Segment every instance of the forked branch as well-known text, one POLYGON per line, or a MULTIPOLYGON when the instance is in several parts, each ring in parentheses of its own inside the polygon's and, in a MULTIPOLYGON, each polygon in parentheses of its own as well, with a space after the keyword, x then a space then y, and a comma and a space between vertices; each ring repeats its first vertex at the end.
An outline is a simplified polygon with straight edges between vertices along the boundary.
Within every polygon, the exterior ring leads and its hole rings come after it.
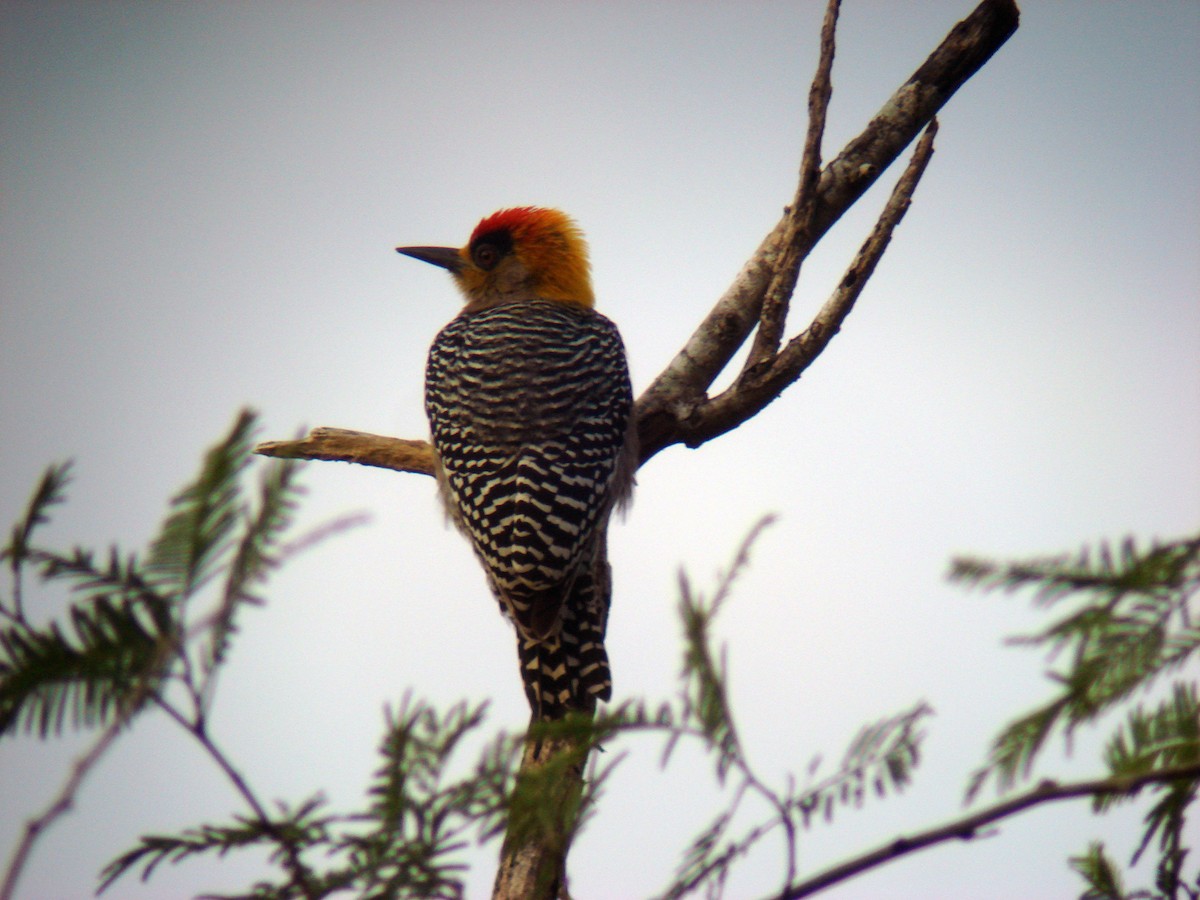
POLYGON ((780 345, 790 303, 803 261, 812 247, 811 235, 822 163, 821 150, 829 102, 832 94, 831 74, 835 48, 835 33, 840 4, 837 0, 830 0, 822 26, 818 68, 810 88, 808 103, 809 123, 802 155, 797 190, 792 204, 785 212, 782 256, 766 289, 753 344, 747 358, 745 371, 758 368, 772 360, 780 345))
MULTIPOLYGON (((796 227, 797 203, 788 209, 682 349, 639 400, 637 406, 642 462, 676 442, 695 446, 724 432, 694 434, 688 423, 698 407, 707 401, 707 391, 759 322, 766 294, 776 274, 790 265, 797 267, 831 226, 858 200, 922 129, 926 128, 949 98, 1002 46, 1018 27, 1019 13, 1013 0, 984 0, 968 18, 958 23, 942 43, 884 105, 864 130, 822 169, 807 230, 796 227), (800 248, 793 248, 793 237, 803 240, 800 248)), ((733 419, 736 426, 766 405, 755 404, 754 412, 733 419)), ((819 96, 820 67, 812 94, 819 96)), ((780 384, 775 396, 789 383, 780 384)))
MULTIPOLYGON (((636 406, 642 463, 669 445, 680 443, 695 447, 739 425, 755 415, 799 376, 823 350, 848 314, 904 212, 931 153, 934 117, 944 104, 1016 31, 1019 13, 1013 0, 985 0, 964 20, 958 23, 937 49, 891 97, 862 132, 821 169, 820 145, 828 102, 838 2, 831 0, 823 23, 820 60, 809 96, 810 120, 797 190, 789 207, 683 347, 639 399, 636 406), (871 235, 834 294, 806 329, 780 349, 789 301, 803 260, 828 230, 859 198, 924 128, 927 132, 871 235), (707 391, 757 326, 760 331, 752 348, 749 364, 731 389, 710 400, 707 391)), ((321 427, 300 441, 269 441, 256 448, 260 454, 284 458, 338 460, 432 475, 432 456, 428 443, 321 427)))
MULTIPOLYGON (((889 244, 893 231, 903 218, 911 202, 912 195, 932 155, 937 122, 934 118, 926 129, 907 168, 895 187, 872 232, 863 244, 833 292, 805 330, 790 340, 783 350, 766 355, 756 364, 745 368, 732 386, 712 399, 703 399, 692 406, 687 416, 675 424, 681 441, 692 448, 733 429, 758 413, 799 377, 820 354, 840 329, 889 244)), ((768 308, 764 303, 764 316, 768 308)))

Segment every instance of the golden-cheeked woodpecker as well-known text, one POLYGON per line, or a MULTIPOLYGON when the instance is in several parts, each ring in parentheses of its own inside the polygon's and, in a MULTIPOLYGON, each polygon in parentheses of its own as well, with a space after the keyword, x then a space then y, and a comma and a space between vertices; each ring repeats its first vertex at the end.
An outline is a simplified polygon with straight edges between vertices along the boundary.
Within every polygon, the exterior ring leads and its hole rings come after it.
POLYGON ((636 461, 631 388, 623 343, 614 324, 595 310, 586 244, 575 222, 555 209, 525 207, 501 210, 481 220, 464 248, 400 247, 398 252, 449 270, 466 298, 465 307, 435 338, 427 360, 425 396, 440 489, 448 515, 470 541, 485 570, 491 589, 516 627, 521 674, 534 719, 557 719, 572 711, 590 712, 611 694, 611 678, 604 642, 611 591, 605 532, 611 512, 630 498, 636 461))

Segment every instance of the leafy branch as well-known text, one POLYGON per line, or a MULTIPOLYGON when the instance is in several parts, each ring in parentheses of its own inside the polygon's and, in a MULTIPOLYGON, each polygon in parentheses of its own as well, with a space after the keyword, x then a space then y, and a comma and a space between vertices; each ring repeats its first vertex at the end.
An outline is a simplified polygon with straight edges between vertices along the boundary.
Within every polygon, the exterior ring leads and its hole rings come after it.
MULTIPOLYGON (((951 579, 987 590, 1032 590, 1037 606, 1066 611, 1039 632, 1016 639, 1015 644, 1043 649, 1057 666, 1049 675, 1057 690, 1052 699, 1009 725, 995 740, 987 763, 972 776, 967 798, 975 797, 989 779, 1003 792, 1029 776, 1043 748, 1057 731, 1067 739, 1079 725, 1097 721, 1102 715, 1147 692, 1169 674, 1180 672, 1200 652, 1200 628, 1195 624, 1200 593, 1200 535, 1140 548, 1129 538, 1117 548, 1105 543, 1078 554, 1002 565, 975 559, 955 560, 951 579)), ((1198 896, 1184 881, 1183 867, 1187 851, 1182 832, 1200 786, 1200 707, 1195 682, 1176 678, 1167 695, 1150 708, 1137 704, 1106 742, 1104 761, 1112 779, 1144 779, 1157 785, 1157 800, 1146 815, 1143 836, 1130 861, 1134 865, 1157 837, 1159 854, 1156 876, 1157 897, 1198 896), (1165 778, 1155 776, 1173 772, 1186 774, 1165 778)), ((1125 897, 1118 869, 1097 842, 1072 862, 1096 896, 1125 897)), ((1101 813, 1132 796, 1130 791, 1113 790, 1095 795, 1095 810, 1101 813)))
POLYGON ((1200 776, 1200 762, 1189 766, 1145 773, 1141 775, 1098 779, 1062 784, 1047 780, 1030 790, 938 827, 896 838, 884 845, 785 888, 772 900, 800 900, 857 875, 917 852, 945 842, 974 839, 982 834, 985 827, 1035 807, 1062 800, 1104 797, 1117 794, 1132 796, 1147 786, 1167 784, 1180 779, 1194 779, 1200 776))
POLYGON ((103 873, 102 889, 139 867, 143 881, 161 864, 207 854, 221 856, 234 850, 260 846, 271 847, 274 860, 284 863, 284 877, 274 882, 262 880, 254 888, 254 897, 324 896, 350 890, 363 897, 461 898, 465 865, 457 855, 470 844, 467 832, 500 813, 516 759, 514 744, 506 741, 504 752, 489 755, 485 773, 477 771, 465 778, 447 783, 446 772, 463 739, 483 723, 484 707, 458 704, 443 716, 422 703, 406 698, 397 710, 387 712, 387 729, 379 751, 383 761, 368 790, 368 806, 362 813, 336 814, 326 812, 324 800, 313 798, 270 819, 237 817, 232 825, 206 825, 175 835, 151 835, 141 838, 139 845, 112 862, 103 873), (289 870, 289 853, 301 854, 318 850, 326 863, 321 872, 309 870, 303 886, 289 870))
MULTIPOLYGON (((662 896, 677 899, 704 887, 712 894, 720 893, 733 863, 776 828, 784 834, 785 884, 795 880, 798 833, 812 824, 818 815, 829 823, 838 805, 862 806, 870 787, 879 798, 906 786, 919 759, 922 733, 918 724, 933 711, 922 702, 904 713, 864 727, 850 744, 836 772, 799 790, 791 778, 784 790, 771 787, 753 770, 742 746, 727 697, 725 652, 713 653, 711 627, 729 597, 736 578, 748 564, 750 549, 772 518, 761 519, 742 544, 727 572, 720 577, 711 601, 695 593, 686 577, 681 577, 680 612, 685 634, 684 683, 677 720, 665 709, 651 726, 668 733, 664 763, 681 737, 698 736, 715 756, 715 776, 722 785, 732 773, 736 779, 731 801, 688 847, 675 877, 662 896), (745 797, 756 795, 771 811, 771 815, 735 836, 730 833, 745 797)), ((819 760, 810 767, 809 778, 813 778, 819 768, 819 760)))
MULTIPOLYGON (((727 653, 714 643, 714 630, 768 518, 753 528, 710 593, 699 592, 681 575, 679 611, 685 638, 679 695, 655 708, 630 702, 600 715, 539 724, 527 734, 498 734, 484 744, 474 765, 460 771, 464 747, 483 730, 486 706, 459 704, 443 714, 409 697, 387 715, 378 768, 361 811, 333 812, 319 795, 295 804, 264 804, 214 739, 207 722, 214 673, 227 656, 241 608, 263 602, 257 591, 269 571, 294 551, 351 522, 344 519, 300 542, 281 543, 299 491, 290 468, 267 472, 252 503, 242 491, 252 420, 243 414, 227 438, 208 453, 197 479, 176 497, 145 562, 114 549, 102 558, 80 547, 62 554, 39 546, 36 532, 63 497, 69 466, 48 469, 2 555, 13 575, 13 594, 0 600, 0 733, 53 737, 68 729, 102 729, 44 814, 31 819, 11 861, 0 898, 9 898, 37 837, 70 807, 81 782, 136 714, 157 707, 187 731, 233 785, 250 812, 171 835, 147 835, 102 871, 101 889, 134 872, 147 879, 163 864, 265 847, 280 873, 256 883, 246 897, 315 898, 348 892, 365 897, 461 897, 468 847, 498 838, 548 851, 544 856, 504 853, 503 860, 532 861, 531 885, 549 878, 566 887, 561 862, 624 753, 582 775, 595 747, 617 748, 628 733, 661 735, 665 766, 681 741, 698 742, 712 757, 715 782, 730 789, 729 800, 685 850, 663 897, 721 893, 736 862, 771 834, 783 841, 782 898, 804 897, 872 868, 945 841, 972 839, 982 828, 1040 804, 1088 796, 1099 813, 1148 789, 1155 793, 1135 860, 1153 845, 1159 854, 1155 892, 1126 893, 1119 869, 1097 842, 1071 861, 1095 897, 1197 897, 1182 875, 1188 850, 1181 836, 1200 778, 1200 703, 1195 684, 1177 679, 1166 698, 1136 706, 1116 729, 1105 751, 1107 777, 1063 785, 1051 780, 941 826, 905 836, 822 872, 801 877, 796 860, 802 831, 846 808, 904 789, 919 764, 924 723, 932 711, 923 703, 860 729, 833 770, 822 775, 818 757, 805 776, 774 787, 752 767, 729 703, 727 653), (63 615, 35 626, 20 583, 32 566, 43 579, 68 583, 75 598, 63 615)), ((1193 606, 1200 582, 1200 537, 1140 549, 1132 542, 1067 558, 1003 565, 971 560, 955 563, 956 578, 988 589, 1032 589, 1040 606, 1062 613, 1055 622, 1017 643, 1046 649, 1060 664, 1053 677, 1059 695, 1003 732, 971 790, 993 777, 1004 790, 1027 776, 1046 741, 1129 701, 1167 673, 1180 671, 1200 645, 1193 606), (1100 656, 1116 671, 1101 671, 1100 656)))
MULTIPOLYGON (((0 737, 24 732, 44 739, 69 729, 103 729, 91 749, 78 760, 64 786, 45 813, 29 821, 6 871, 0 900, 10 899, 37 837, 71 807, 78 786, 131 720, 146 709, 156 706, 189 730, 228 775, 252 808, 258 826, 274 828, 263 807, 207 734, 205 720, 215 675, 242 607, 261 601, 252 591, 277 563, 281 537, 289 523, 298 493, 295 464, 273 465, 260 483, 257 505, 245 501, 241 481, 249 462, 255 416, 243 411, 226 437, 207 453, 196 479, 173 500, 167 518, 143 560, 112 547, 102 562, 92 551, 78 547, 64 553, 35 544, 37 530, 48 521, 51 508, 64 500, 70 464, 49 467, 0 555, 8 564, 13 585, 9 596, 0 600, 0 737), (63 613, 36 626, 24 596, 24 580, 32 567, 44 582, 64 582, 75 598, 63 613), (218 598, 212 611, 195 609, 209 586, 218 598), (168 685, 181 685, 186 702, 182 706, 168 698, 168 685)), ((296 881, 303 883, 304 868, 296 854, 288 855, 296 881)))

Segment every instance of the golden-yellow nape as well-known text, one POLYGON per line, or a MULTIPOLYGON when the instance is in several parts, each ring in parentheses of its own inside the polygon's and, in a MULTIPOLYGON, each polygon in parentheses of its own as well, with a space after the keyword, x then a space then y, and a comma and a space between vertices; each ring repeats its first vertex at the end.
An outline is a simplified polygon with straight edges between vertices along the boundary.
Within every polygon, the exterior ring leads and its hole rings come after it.
POLYGON ((461 252, 464 259, 471 259, 473 250, 480 244, 506 236, 511 245, 513 253, 533 278, 533 285, 539 297, 591 308, 594 304, 587 245, 581 230, 569 216, 557 209, 528 206, 502 209, 486 217, 475 227, 467 246, 461 252))

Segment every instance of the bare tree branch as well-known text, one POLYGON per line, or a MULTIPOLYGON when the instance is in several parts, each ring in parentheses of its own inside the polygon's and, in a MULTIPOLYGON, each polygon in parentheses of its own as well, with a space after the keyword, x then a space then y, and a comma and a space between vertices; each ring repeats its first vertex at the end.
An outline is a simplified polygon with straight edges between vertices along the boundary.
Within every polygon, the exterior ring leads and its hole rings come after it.
MULTIPOLYGON (((966 20, 960 21, 922 66, 898 89, 867 126, 822 171, 805 247, 796 257, 799 262, 839 218, 856 202, 960 87, 1002 46, 1018 27, 1019 13, 1013 0, 984 0, 966 20)), ((706 398, 706 392, 758 322, 765 293, 773 276, 788 259, 789 209, 672 362, 639 399, 637 406, 642 463, 670 444, 687 442, 681 425, 706 398)))
POLYGON ((262 442, 255 447, 255 453, 276 458, 341 461, 419 474, 434 475, 433 449, 427 441, 403 439, 332 427, 317 427, 302 439, 262 442))
POLYGON ((4 880, 0 887, 0 900, 12 900, 20 876, 36 841, 56 820, 71 810, 83 781, 111 746, 128 721, 125 716, 119 716, 104 730, 88 751, 75 761, 67 778, 56 797, 43 813, 31 819, 26 823, 23 834, 6 868, 4 880))
POLYGON ((835 48, 835 33, 840 4, 838 0, 830 0, 823 21, 818 68, 810 89, 808 103, 809 124, 801 160, 799 180, 795 198, 784 218, 783 252, 765 292, 754 341, 744 368, 750 370, 770 362, 778 350, 792 297, 802 263, 812 246, 811 229, 821 169, 821 147, 832 89, 831 74, 835 48))
POLYGON ((781 352, 742 373, 733 386, 711 400, 705 400, 692 407, 687 419, 677 422, 679 437, 688 447, 695 447, 733 429, 758 413, 799 377, 826 347, 852 309, 888 245, 895 228, 903 218, 911 202, 912 195, 932 155, 937 124, 934 118, 922 137, 907 168, 894 189, 872 232, 862 246, 833 293, 804 332, 791 340, 781 352))
POLYGON ((11 900, 15 893, 17 884, 36 842, 56 821, 71 810, 84 780, 101 760, 144 705, 158 679, 158 674, 164 671, 175 650, 174 642, 168 638, 159 641, 154 656, 147 665, 144 677, 140 678, 135 689, 119 702, 116 714, 85 753, 75 760, 67 777, 57 794, 44 812, 27 821, 22 835, 5 870, 3 881, 0 885, 0 900, 11 900))
POLYGON ((1027 792, 941 826, 906 837, 902 837, 796 884, 789 885, 771 900, 799 900, 860 874, 923 849, 952 840, 971 840, 981 836, 980 830, 986 826, 1024 811, 1047 803, 1083 797, 1096 798, 1113 794, 1132 795, 1145 786, 1200 778, 1200 762, 1136 774, 1065 784, 1047 780, 1027 792))

